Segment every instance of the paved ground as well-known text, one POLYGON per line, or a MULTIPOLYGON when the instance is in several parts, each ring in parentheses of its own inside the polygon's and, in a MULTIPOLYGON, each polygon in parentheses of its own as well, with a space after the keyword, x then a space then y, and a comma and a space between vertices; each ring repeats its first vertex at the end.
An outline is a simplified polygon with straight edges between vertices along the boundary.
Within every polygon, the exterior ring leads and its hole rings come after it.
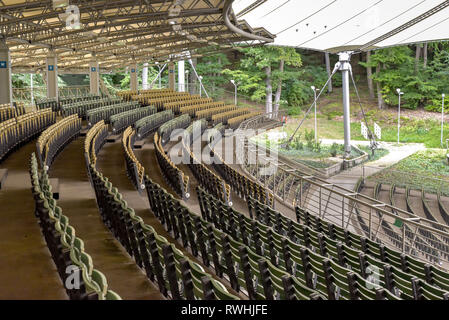
MULTIPOLYGON (((405 158, 425 148, 424 144, 402 144, 398 145, 394 143, 384 142, 380 142, 380 148, 389 150, 389 154, 378 160, 366 163, 362 166, 358 166, 340 173, 328 179, 327 179, 330 183, 334 183, 351 190, 353 190, 357 182, 361 176, 367 177, 390 166, 395 164, 405 158)), ((343 140, 339 140, 323 139, 323 144, 330 144, 334 143, 343 144, 343 140)), ((369 141, 354 141, 353 144, 358 145, 369 145, 369 141)))

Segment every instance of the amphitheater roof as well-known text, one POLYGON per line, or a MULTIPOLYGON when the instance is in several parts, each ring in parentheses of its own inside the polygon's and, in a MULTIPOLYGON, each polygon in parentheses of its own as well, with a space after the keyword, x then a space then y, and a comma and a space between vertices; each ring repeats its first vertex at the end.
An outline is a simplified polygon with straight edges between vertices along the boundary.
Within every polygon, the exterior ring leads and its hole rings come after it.
POLYGON ((50 49, 58 55, 58 67, 61 71, 86 69, 90 60, 98 59, 102 70, 110 70, 122 67, 133 59, 138 62, 177 60, 191 54, 198 54, 198 49, 203 49, 200 53, 204 55, 211 51, 232 49, 238 42, 252 45, 271 41, 272 35, 262 29, 253 29, 243 20, 238 21, 230 9, 233 0, 140 0, 136 1, 124 0, 102 0, 98 1, 70 0, 36 1, 0 0, 0 37, 4 37, 10 49, 13 69, 25 71, 43 69, 50 49), (238 27, 238 33, 230 29, 225 22, 225 12, 230 25, 238 27), (263 37, 257 40, 253 37, 263 37))
POLYGON ((232 6, 237 18, 246 20, 253 28, 260 27, 266 29, 275 36, 274 44, 310 49, 334 53, 349 50, 359 52, 394 46, 449 39, 449 1, 433 0, 339 0, 316 0, 312 1, 292 0, 235 0, 232 6))

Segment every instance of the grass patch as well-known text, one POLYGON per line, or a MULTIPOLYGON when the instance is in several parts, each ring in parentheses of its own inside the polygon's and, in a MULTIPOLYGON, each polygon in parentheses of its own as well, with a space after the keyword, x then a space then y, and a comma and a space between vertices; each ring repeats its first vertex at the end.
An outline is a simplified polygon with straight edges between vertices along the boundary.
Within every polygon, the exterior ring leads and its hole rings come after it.
POLYGON ((389 184, 395 184, 399 186, 408 186, 419 189, 423 188, 426 191, 435 193, 440 191, 449 195, 449 166, 446 161, 446 151, 433 149, 418 152, 392 166, 381 171, 369 177, 368 180, 389 184))
MULTIPOLYGON (((440 148, 440 122, 433 120, 416 120, 404 118, 401 125, 400 136, 400 143, 422 143, 428 148, 440 148)), ((318 137, 321 139, 344 139, 344 132, 343 121, 338 120, 334 120, 334 114, 330 114, 330 118, 320 118, 317 123, 318 129, 318 137)), ((397 123, 388 119, 381 121, 375 121, 382 127, 382 137, 381 141, 390 142, 397 142, 397 123)), ((358 141, 367 141, 361 134, 361 124, 358 122, 351 122, 351 139, 358 141)), ((313 117, 304 121, 303 125, 298 132, 303 135, 306 130, 314 129, 314 121, 313 117)), ((291 122, 284 128, 288 135, 293 133, 302 118, 298 117, 295 122, 291 122)), ((449 124, 444 124, 444 132, 443 139, 444 143, 449 137, 449 124)), ((372 122, 370 120, 370 126, 373 131, 372 122)))

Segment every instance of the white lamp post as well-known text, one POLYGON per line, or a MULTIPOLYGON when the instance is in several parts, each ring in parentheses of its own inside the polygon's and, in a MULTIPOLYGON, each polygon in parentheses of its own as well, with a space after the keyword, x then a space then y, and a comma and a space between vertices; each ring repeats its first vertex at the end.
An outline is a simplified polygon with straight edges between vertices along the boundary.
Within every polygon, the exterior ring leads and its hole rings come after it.
POLYGON ((398 130, 397 139, 398 145, 400 142, 400 122, 401 104, 401 97, 404 93, 405 92, 401 92, 400 88, 396 89, 396 90, 398 94, 398 101, 399 99, 398 106, 398 130))
POLYGON ((189 70, 186 70, 185 72, 187 80, 186 78, 186 92, 189 92, 189 87, 188 89, 189 83, 189 70))
POLYGON ((236 84, 235 80, 230 80, 230 82, 234 85, 235 89, 235 106, 237 106, 237 101, 238 103, 237 98, 237 82, 236 84))
POLYGON ((311 86, 312 91, 313 89, 314 95, 314 107, 315 119, 314 117, 315 125, 315 143, 319 142, 318 141, 317 134, 317 94, 317 90, 315 86, 311 86))
POLYGON ((444 105, 445 99, 445 95, 443 92, 442 97, 442 105, 441 122, 441 146, 443 149, 443 138, 444 122, 444 105))

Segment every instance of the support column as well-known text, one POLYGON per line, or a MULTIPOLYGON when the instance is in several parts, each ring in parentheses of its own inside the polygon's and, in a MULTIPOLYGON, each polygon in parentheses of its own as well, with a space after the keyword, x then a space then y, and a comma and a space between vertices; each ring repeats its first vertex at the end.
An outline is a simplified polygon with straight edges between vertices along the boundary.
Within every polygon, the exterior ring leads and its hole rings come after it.
POLYGON ((344 129, 344 143, 345 157, 347 160, 350 156, 351 150, 351 138, 350 121, 351 123, 350 115, 351 117, 350 108, 349 75, 350 67, 350 59, 351 53, 347 52, 343 52, 339 54, 340 70, 342 73, 343 97, 344 129))
POLYGON ((130 72, 130 90, 133 91, 138 91, 138 74, 137 65, 134 61, 130 66, 129 70, 130 72))
POLYGON ((56 55, 52 50, 47 57, 46 61, 47 79, 47 98, 58 98, 58 78, 57 57, 56 55))
POLYGON ((185 63, 183 59, 182 61, 178 61, 178 91, 181 92, 185 92, 185 63))
POLYGON ((89 64, 90 85, 90 92, 91 94, 100 95, 99 75, 99 65, 98 61, 91 61, 89 64))
POLYGON ((175 66, 173 62, 170 62, 168 68, 169 66, 169 87, 171 90, 175 90, 175 66))
MULTIPOLYGON (((330 61, 330 57, 328 52, 326 52, 325 55, 326 68, 328 75, 329 78, 331 75, 330 61)), ((331 79, 328 84, 328 91, 330 94, 333 90, 332 79, 331 79)))
POLYGON ((142 73, 142 84, 143 90, 147 90, 148 88, 148 63, 144 63, 142 73))
POLYGON ((0 104, 12 104, 12 91, 11 70, 10 51, 6 44, 6 40, 0 37, 0 97, 0 104))

